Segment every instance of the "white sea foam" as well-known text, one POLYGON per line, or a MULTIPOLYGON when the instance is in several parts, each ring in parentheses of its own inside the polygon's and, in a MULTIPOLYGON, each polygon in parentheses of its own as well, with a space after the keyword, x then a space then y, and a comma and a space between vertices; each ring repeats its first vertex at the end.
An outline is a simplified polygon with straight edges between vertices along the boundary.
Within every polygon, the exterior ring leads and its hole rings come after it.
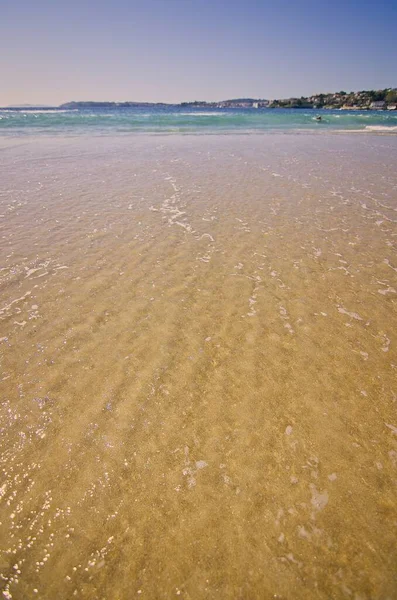
POLYGON ((365 125, 365 130, 372 131, 376 131, 393 132, 397 132, 397 126, 392 126, 374 125, 367 125, 366 127, 365 125))
POLYGON ((171 116, 177 116, 175 117, 184 116, 227 116, 227 114, 228 113, 211 111, 212 112, 183 112, 175 113, 171 116))
POLYGON ((25 114, 54 114, 61 113, 78 112, 78 109, 17 109, 6 109, 8 110, 3 112, 12 113, 16 113, 24 115, 25 114))
POLYGON ((346 310, 346 309, 342 307, 338 307, 338 312, 342 314, 344 314, 356 320, 361 321, 363 320, 361 316, 355 312, 350 312, 346 310))

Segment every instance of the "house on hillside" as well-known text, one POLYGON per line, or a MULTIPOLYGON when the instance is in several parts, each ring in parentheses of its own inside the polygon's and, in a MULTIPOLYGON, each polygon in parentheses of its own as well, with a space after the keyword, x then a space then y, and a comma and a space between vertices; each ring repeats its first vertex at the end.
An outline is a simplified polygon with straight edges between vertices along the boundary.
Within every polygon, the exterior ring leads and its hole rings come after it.
POLYGON ((383 110, 386 108, 386 104, 385 101, 375 101, 371 103, 369 108, 373 110, 383 110))

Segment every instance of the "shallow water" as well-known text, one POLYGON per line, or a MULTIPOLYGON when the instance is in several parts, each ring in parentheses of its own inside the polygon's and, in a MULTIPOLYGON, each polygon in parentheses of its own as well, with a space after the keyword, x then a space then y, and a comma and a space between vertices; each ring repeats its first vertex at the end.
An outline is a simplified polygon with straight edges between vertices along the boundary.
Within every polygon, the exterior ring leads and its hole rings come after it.
POLYGON ((1 140, 0 145, 0 317, 1 395, 0 568, 3 597, 57 599, 171 598, 392 599, 397 595, 396 552, 397 387, 396 316, 397 280, 397 137, 286 134, 257 136, 159 136, 1 140))

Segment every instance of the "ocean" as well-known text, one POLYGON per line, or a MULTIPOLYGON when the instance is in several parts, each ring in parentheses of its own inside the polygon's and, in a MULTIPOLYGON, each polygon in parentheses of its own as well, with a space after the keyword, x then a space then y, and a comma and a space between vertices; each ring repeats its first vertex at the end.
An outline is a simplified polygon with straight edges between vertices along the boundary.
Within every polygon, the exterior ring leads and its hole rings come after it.
POLYGON ((358 111, 287 109, 227 109, 193 108, 177 106, 157 107, 117 108, 60 110, 56 109, 30 109, 0 110, 0 135, 29 135, 33 134, 60 135, 89 133, 98 135, 116 133, 229 133, 275 131, 373 131, 389 133, 397 131, 397 111, 358 111), (321 116, 321 121, 316 120, 316 116, 321 116))
POLYGON ((0 587, 4 600, 118 600, 131 598, 205 600, 267 599, 288 600, 391 600, 396 597, 397 469, 397 136, 365 133, 365 126, 394 126, 396 115, 385 113, 323 113, 324 123, 313 122, 314 111, 181 111, 171 111, 2 112, 0 148, 0 587))

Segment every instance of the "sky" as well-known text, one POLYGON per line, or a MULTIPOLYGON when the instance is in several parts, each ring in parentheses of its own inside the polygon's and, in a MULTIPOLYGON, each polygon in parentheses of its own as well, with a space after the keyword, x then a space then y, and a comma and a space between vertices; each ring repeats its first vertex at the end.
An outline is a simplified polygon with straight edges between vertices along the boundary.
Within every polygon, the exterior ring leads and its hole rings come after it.
POLYGON ((275 98, 308 96, 314 93, 397 87, 397 66, 395 44, 397 37, 397 0, 376 1, 336 0, 331 2, 278 0, 118 0, 67 0, 0 0, 0 106, 24 103, 54 105, 73 100, 177 102, 199 100, 219 100, 238 97, 275 98))

